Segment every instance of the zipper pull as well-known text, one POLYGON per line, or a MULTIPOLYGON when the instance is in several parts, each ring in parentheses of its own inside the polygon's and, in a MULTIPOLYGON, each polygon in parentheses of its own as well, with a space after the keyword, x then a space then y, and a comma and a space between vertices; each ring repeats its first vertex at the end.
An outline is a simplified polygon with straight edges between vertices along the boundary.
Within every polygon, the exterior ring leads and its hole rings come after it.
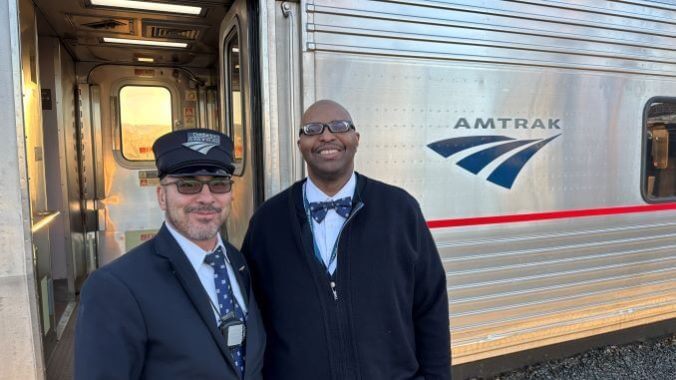
POLYGON ((333 294, 334 298, 334 300, 338 300, 337 292, 335 288, 336 285, 335 282, 331 281, 330 284, 331 290, 333 294))

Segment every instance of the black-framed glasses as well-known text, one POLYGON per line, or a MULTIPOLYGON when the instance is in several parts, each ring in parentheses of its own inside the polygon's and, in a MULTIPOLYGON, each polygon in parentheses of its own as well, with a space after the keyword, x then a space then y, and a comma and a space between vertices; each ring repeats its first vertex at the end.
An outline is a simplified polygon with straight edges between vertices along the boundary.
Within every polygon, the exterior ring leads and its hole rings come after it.
POLYGON ((182 178, 172 182, 162 183, 163 186, 173 185, 175 184, 178 192, 182 194, 191 195, 200 193, 202 191, 204 184, 208 185, 210 192, 216 194, 224 194, 231 191, 233 182, 230 178, 224 177, 223 178, 217 177, 206 181, 202 181, 197 179, 187 178, 182 178))
POLYGON ((322 134, 327 127, 331 133, 343 133, 347 132, 351 129, 355 129, 355 128, 352 122, 347 120, 335 120, 325 124, 324 123, 314 122, 306 124, 301 127, 300 134, 304 134, 309 136, 313 136, 322 134))

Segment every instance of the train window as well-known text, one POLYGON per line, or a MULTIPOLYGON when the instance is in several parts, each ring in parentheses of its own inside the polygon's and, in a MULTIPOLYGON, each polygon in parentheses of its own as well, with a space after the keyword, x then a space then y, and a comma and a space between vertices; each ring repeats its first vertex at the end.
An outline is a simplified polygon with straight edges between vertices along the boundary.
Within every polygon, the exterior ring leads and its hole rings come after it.
POLYGON ((242 175, 244 168, 243 164, 245 151, 244 112, 243 92, 241 86, 242 80, 242 76, 240 68, 240 47, 238 33, 234 29, 228 36, 225 41, 225 63, 227 100, 226 123, 226 129, 233 141, 234 145, 234 159, 236 168, 235 175, 242 175))
POLYGON ((152 150, 152 144, 156 139, 172 130, 172 101, 169 89, 160 86, 138 86, 128 85, 121 88, 119 92, 121 154, 128 161, 152 161, 154 158, 152 150))
POLYGON ((676 98, 654 98, 649 101, 645 113, 645 132, 643 182, 643 193, 647 201, 672 200, 676 197, 676 98))

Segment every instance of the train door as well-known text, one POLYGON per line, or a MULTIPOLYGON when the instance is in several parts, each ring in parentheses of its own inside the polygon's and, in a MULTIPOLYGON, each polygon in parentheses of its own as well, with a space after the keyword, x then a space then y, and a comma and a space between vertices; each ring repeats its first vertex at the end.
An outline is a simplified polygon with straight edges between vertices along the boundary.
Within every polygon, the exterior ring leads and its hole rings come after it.
POLYGON ((102 185, 104 189, 98 197, 99 233, 100 248, 98 254, 99 266, 108 263, 142 241, 152 237, 162 221, 162 216, 155 204, 155 186, 157 182, 151 147, 155 138, 173 129, 174 123, 178 118, 178 89, 172 84, 150 76, 151 68, 145 74, 128 67, 103 66, 94 69, 90 75, 90 82, 96 84, 100 94, 99 105, 101 124, 103 166, 97 169, 102 173, 102 185))
POLYGON ((208 72, 198 77, 188 70, 173 68, 104 65, 96 68, 89 73, 88 80, 95 90, 88 95, 96 110, 94 119, 100 122, 101 148, 100 162, 96 169, 100 173, 101 190, 94 196, 98 217, 99 238, 98 265, 104 265, 144 241, 153 237, 165 219, 156 201, 156 187, 159 182, 155 166, 152 145, 156 138, 175 129, 190 128, 214 128, 207 110, 215 110, 215 105, 210 103, 209 89, 212 75, 208 72), (97 102, 94 93, 101 98, 97 102))
POLYGON ((249 15, 246 1, 238 0, 231 7, 221 25, 219 34, 220 48, 220 80, 222 127, 225 134, 231 136, 235 149, 234 155, 236 167, 234 174, 233 201, 231 212, 227 222, 227 234, 229 242, 237 247, 241 245, 249 220, 259 200, 260 194, 259 164, 256 158, 259 153, 255 147, 260 145, 256 143, 257 137, 253 129, 254 119, 257 115, 253 110, 255 96, 251 84, 253 79, 250 55, 252 43, 249 26, 249 15))

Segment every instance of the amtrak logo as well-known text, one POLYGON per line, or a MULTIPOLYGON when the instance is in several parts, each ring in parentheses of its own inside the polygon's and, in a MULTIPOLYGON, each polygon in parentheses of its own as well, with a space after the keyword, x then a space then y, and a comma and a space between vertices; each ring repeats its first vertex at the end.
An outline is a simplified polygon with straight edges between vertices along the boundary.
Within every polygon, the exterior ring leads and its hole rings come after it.
POLYGON ((207 155, 210 150, 216 146, 220 145, 220 136, 214 134, 199 132, 187 133, 187 142, 181 144, 186 147, 202 154, 207 155))
POLYGON ((560 134, 546 139, 538 139, 518 140, 510 137, 497 135, 461 137, 442 140, 428 144, 429 148, 445 158, 470 148, 487 144, 500 143, 474 153, 460 160, 455 164, 476 175, 485 167, 505 154, 524 146, 529 145, 524 149, 519 150, 506 159, 490 173, 487 180, 506 189, 510 189, 520 172, 531 157, 551 141, 557 138, 560 134))

